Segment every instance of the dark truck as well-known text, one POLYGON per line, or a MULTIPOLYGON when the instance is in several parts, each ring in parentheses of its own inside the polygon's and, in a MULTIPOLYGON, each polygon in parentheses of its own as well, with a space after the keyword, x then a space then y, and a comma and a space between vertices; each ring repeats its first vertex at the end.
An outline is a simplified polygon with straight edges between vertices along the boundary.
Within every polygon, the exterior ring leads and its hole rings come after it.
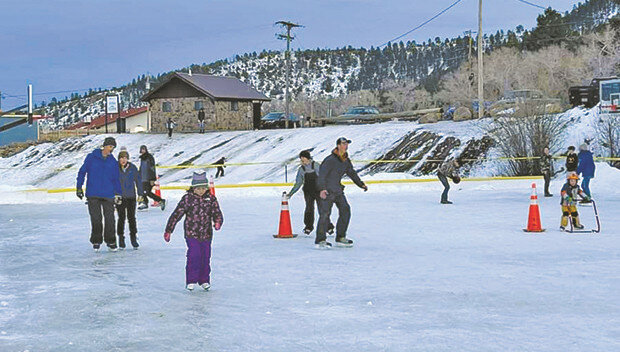
POLYGON ((573 86, 569 88, 569 102, 572 107, 583 105, 587 108, 591 108, 598 104, 600 100, 600 82, 618 78, 616 77, 601 77, 597 78, 593 78, 589 86, 573 86))

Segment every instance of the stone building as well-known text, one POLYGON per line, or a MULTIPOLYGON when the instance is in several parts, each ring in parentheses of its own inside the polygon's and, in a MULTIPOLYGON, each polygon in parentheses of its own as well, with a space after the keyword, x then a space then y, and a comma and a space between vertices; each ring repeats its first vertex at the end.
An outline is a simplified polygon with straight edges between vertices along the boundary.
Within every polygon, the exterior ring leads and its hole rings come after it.
POLYGON ((149 103, 151 132, 159 133, 166 132, 165 124, 169 117, 176 123, 175 132, 196 132, 199 128, 198 112, 203 108, 205 113, 205 130, 245 130, 258 128, 261 116, 261 104, 271 99, 235 77, 226 77, 197 74, 175 73, 163 84, 147 93, 142 99, 149 103))

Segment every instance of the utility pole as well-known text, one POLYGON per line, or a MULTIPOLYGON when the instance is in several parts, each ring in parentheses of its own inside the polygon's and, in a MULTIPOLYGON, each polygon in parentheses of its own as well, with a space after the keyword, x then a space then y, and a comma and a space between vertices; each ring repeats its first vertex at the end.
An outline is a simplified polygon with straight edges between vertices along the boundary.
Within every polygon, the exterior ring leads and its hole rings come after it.
POLYGON ((291 36, 291 29, 298 27, 304 27, 301 25, 286 21, 279 21, 275 23, 281 25, 284 27, 286 27, 287 31, 286 35, 282 34, 277 34, 277 38, 283 40, 285 39, 287 42, 287 49, 285 54, 286 62, 286 78, 285 101, 285 128, 288 128, 290 115, 289 103, 290 101, 290 63, 290 41, 295 38, 291 36))
POLYGON ((478 118, 482 118, 484 113, 484 108, 483 85, 483 48, 482 41, 483 43, 482 26, 482 0, 479 0, 479 10, 478 33, 478 95, 479 105, 478 114, 478 118))

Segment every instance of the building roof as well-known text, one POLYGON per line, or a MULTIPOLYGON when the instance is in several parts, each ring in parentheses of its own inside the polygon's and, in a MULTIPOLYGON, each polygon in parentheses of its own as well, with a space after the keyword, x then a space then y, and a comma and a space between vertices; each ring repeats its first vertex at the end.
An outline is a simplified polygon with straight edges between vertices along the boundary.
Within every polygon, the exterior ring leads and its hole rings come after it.
POLYGON ((264 101, 270 101, 271 99, 244 82, 235 77, 219 76, 200 74, 190 74, 176 72, 169 79, 157 88, 147 93, 142 99, 144 101, 150 100, 151 95, 163 87, 174 78, 178 78, 206 95, 215 99, 259 100, 264 101))
MULTIPOLYGON (((105 126, 106 122, 105 113, 93 119, 90 123, 81 121, 67 128, 69 130, 73 130, 83 128, 88 128, 95 129, 100 127, 105 126)), ((123 118, 128 118, 143 113, 147 111, 148 107, 144 106, 146 107, 132 108, 121 112, 120 116, 123 118)), ((108 125, 116 122, 118 114, 109 114, 107 120, 108 125)))

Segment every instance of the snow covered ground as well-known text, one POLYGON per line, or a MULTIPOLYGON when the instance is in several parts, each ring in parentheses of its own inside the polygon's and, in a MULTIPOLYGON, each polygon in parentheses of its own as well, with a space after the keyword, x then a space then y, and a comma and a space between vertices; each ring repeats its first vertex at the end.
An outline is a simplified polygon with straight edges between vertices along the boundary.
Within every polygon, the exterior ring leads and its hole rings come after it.
MULTIPOLYGON (((541 198, 542 223, 548 232, 528 235, 522 231, 526 224, 531 181, 462 182, 450 192, 451 206, 439 205, 439 182, 404 185, 372 185, 366 194, 355 187, 346 187, 353 214, 349 234, 356 246, 323 251, 313 250, 313 236, 286 240, 272 239, 277 227, 281 189, 263 189, 253 192, 242 189, 217 190, 225 220, 222 230, 214 235, 211 292, 189 292, 184 289, 185 244, 180 224, 167 245, 161 237, 165 222, 182 193, 164 193, 172 202, 163 213, 157 208, 138 214, 140 250, 94 253, 88 241, 90 226, 85 205, 77 200, 53 203, 0 205, 0 351, 184 351, 196 349, 216 351, 618 351, 620 347, 619 267, 620 201, 617 185, 620 180, 617 170, 602 166, 591 187, 600 209, 602 228, 601 234, 571 235, 557 231, 560 214, 558 193, 562 180, 552 182, 553 198, 541 198)), ((301 233, 304 196, 296 195, 291 201, 293 227, 301 233)), ((595 226, 591 207, 579 207, 585 226, 595 226)))

